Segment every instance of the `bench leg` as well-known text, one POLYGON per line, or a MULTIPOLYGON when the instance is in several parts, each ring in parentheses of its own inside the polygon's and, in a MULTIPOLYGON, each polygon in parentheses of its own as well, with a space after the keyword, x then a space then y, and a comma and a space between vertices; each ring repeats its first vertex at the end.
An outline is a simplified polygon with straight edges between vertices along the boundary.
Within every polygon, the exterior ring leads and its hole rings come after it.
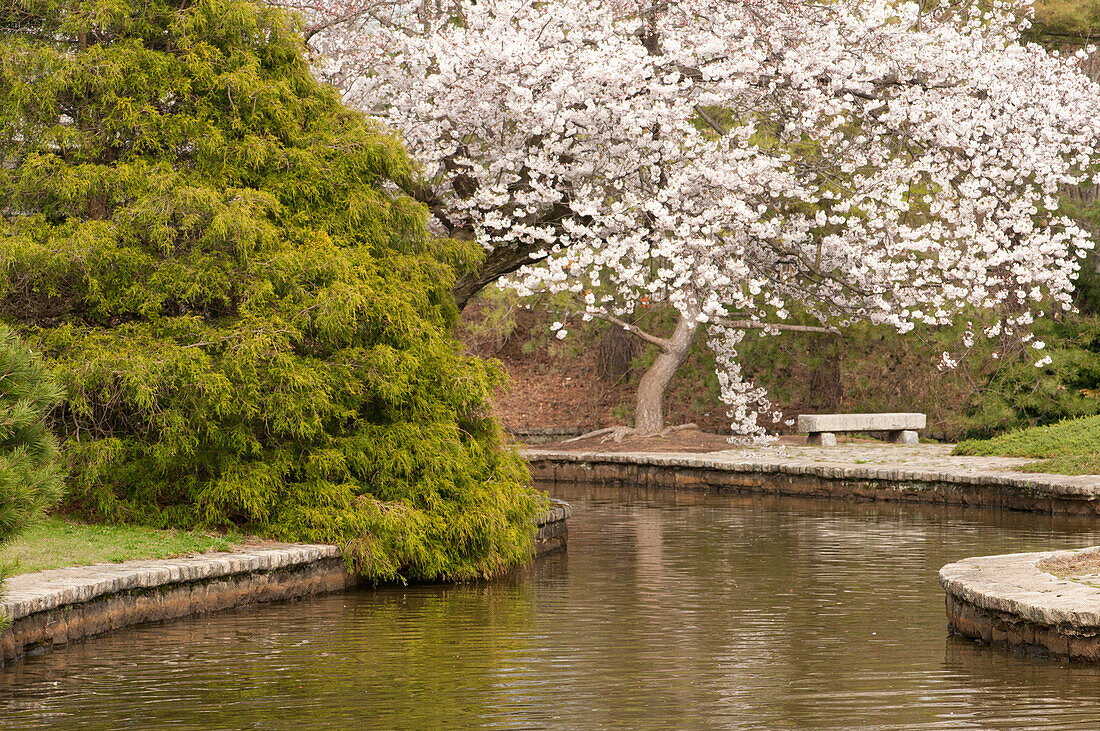
POLYGON ((822 446, 836 446, 837 443, 836 438, 834 433, 826 432, 813 432, 808 434, 807 444, 822 446))
POLYGON ((911 430, 899 430, 890 432, 889 436, 891 442, 898 444, 911 445, 919 444, 918 432, 911 430))

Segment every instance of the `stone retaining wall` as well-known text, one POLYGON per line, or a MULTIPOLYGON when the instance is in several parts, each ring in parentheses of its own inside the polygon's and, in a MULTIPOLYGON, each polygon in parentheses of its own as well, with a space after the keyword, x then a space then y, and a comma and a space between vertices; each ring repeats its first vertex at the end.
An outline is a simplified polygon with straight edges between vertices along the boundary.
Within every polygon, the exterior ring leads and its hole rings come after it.
POLYGON ((250 604, 341 591, 356 584, 355 578, 347 572, 337 546, 313 545, 287 545, 245 552, 214 553, 179 559, 129 562, 60 569, 16 576, 5 582, 0 612, 11 619, 11 626, 0 632, 0 662, 31 652, 127 626, 206 613, 250 604))
MULTIPOLYGON (((75 640, 142 623, 180 618, 252 604, 343 591, 356 585, 359 580, 346 569, 338 546, 288 544, 229 553, 210 553, 187 558, 130 562, 59 569, 15 576, 6 581, 0 604, 0 617, 9 618, 11 625, 0 631, 0 663, 75 640)), ((537 520, 536 556, 566 549, 567 521, 573 510, 567 503, 553 500, 551 508, 537 520)))
POLYGON ((566 550, 567 546, 567 521, 572 515, 572 508, 570 504, 557 499, 551 499, 550 509, 541 515, 537 521, 538 529, 535 542, 536 556, 540 556, 566 550))
POLYGON ((1040 569, 1041 562, 1100 551, 1099 546, 1081 552, 1065 551, 1016 554, 970 558, 942 567, 938 578, 946 593, 946 609, 950 629, 960 635, 999 647, 1064 659, 1100 661, 1100 588, 1085 583, 1057 577, 1040 569))
POLYGON ((505 430, 509 435, 526 444, 543 444, 573 437, 580 436, 590 430, 576 427, 506 427, 505 430))
POLYGON ((1001 508, 1053 514, 1100 515, 1100 479, 1087 477, 938 469, 893 469, 889 467, 806 463, 802 461, 758 458, 748 461, 717 453, 703 454, 658 453, 595 453, 537 450, 524 451, 535 480, 554 482, 620 484, 725 493, 741 493, 933 503, 1001 508))

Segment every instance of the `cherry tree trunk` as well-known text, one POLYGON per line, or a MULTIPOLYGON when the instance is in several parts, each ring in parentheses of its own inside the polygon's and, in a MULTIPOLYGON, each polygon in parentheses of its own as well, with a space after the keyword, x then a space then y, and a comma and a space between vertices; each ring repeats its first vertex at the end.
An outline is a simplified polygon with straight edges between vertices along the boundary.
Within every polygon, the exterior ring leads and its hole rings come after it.
POLYGON ((667 387, 681 364, 687 356, 691 345, 699 328, 699 323, 693 318, 686 318, 681 315, 673 333, 667 340, 667 345, 658 356, 654 363, 640 380, 636 398, 635 421, 635 429, 642 434, 650 434, 661 431, 665 426, 664 420, 663 401, 667 387))

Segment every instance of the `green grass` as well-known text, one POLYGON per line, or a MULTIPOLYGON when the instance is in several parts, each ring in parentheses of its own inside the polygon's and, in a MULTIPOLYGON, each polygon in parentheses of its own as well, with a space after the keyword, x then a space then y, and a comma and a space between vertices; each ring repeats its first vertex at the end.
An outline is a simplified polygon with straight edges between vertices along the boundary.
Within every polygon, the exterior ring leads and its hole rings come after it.
POLYGON ((957 444, 953 453, 963 455, 1022 457, 1034 458, 1040 461, 1026 465, 1021 469, 1028 471, 1073 475, 1090 474, 1100 474, 1100 415, 1067 420, 1053 425, 1023 429, 1007 433, 987 440, 967 440, 957 444))
POLYGON ((49 517, 31 526, 10 543, 0 547, 0 566, 7 565, 9 574, 27 573, 55 568, 142 559, 170 558, 214 550, 225 551, 247 539, 239 534, 222 535, 174 530, 162 530, 137 526, 77 523, 62 517, 49 517))

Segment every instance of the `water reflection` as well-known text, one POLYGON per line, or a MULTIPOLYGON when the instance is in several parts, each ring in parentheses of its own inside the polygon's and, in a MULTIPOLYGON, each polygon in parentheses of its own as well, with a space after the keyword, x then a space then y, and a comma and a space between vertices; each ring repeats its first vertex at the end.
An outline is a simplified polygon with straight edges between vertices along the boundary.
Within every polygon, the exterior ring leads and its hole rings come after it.
POLYGON ((749 498, 581 486, 554 490, 575 505, 568 555, 548 559, 501 582, 456 587, 424 586, 359 592, 124 631, 0 668, 0 724, 18 728, 413 728, 876 728, 1097 727, 1100 670, 1006 654, 946 636, 943 597, 934 575, 942 564, 969 555, 1099 544, 1100 526, 1086 520, 919 506, 834 503, 776 498, 749 498))

